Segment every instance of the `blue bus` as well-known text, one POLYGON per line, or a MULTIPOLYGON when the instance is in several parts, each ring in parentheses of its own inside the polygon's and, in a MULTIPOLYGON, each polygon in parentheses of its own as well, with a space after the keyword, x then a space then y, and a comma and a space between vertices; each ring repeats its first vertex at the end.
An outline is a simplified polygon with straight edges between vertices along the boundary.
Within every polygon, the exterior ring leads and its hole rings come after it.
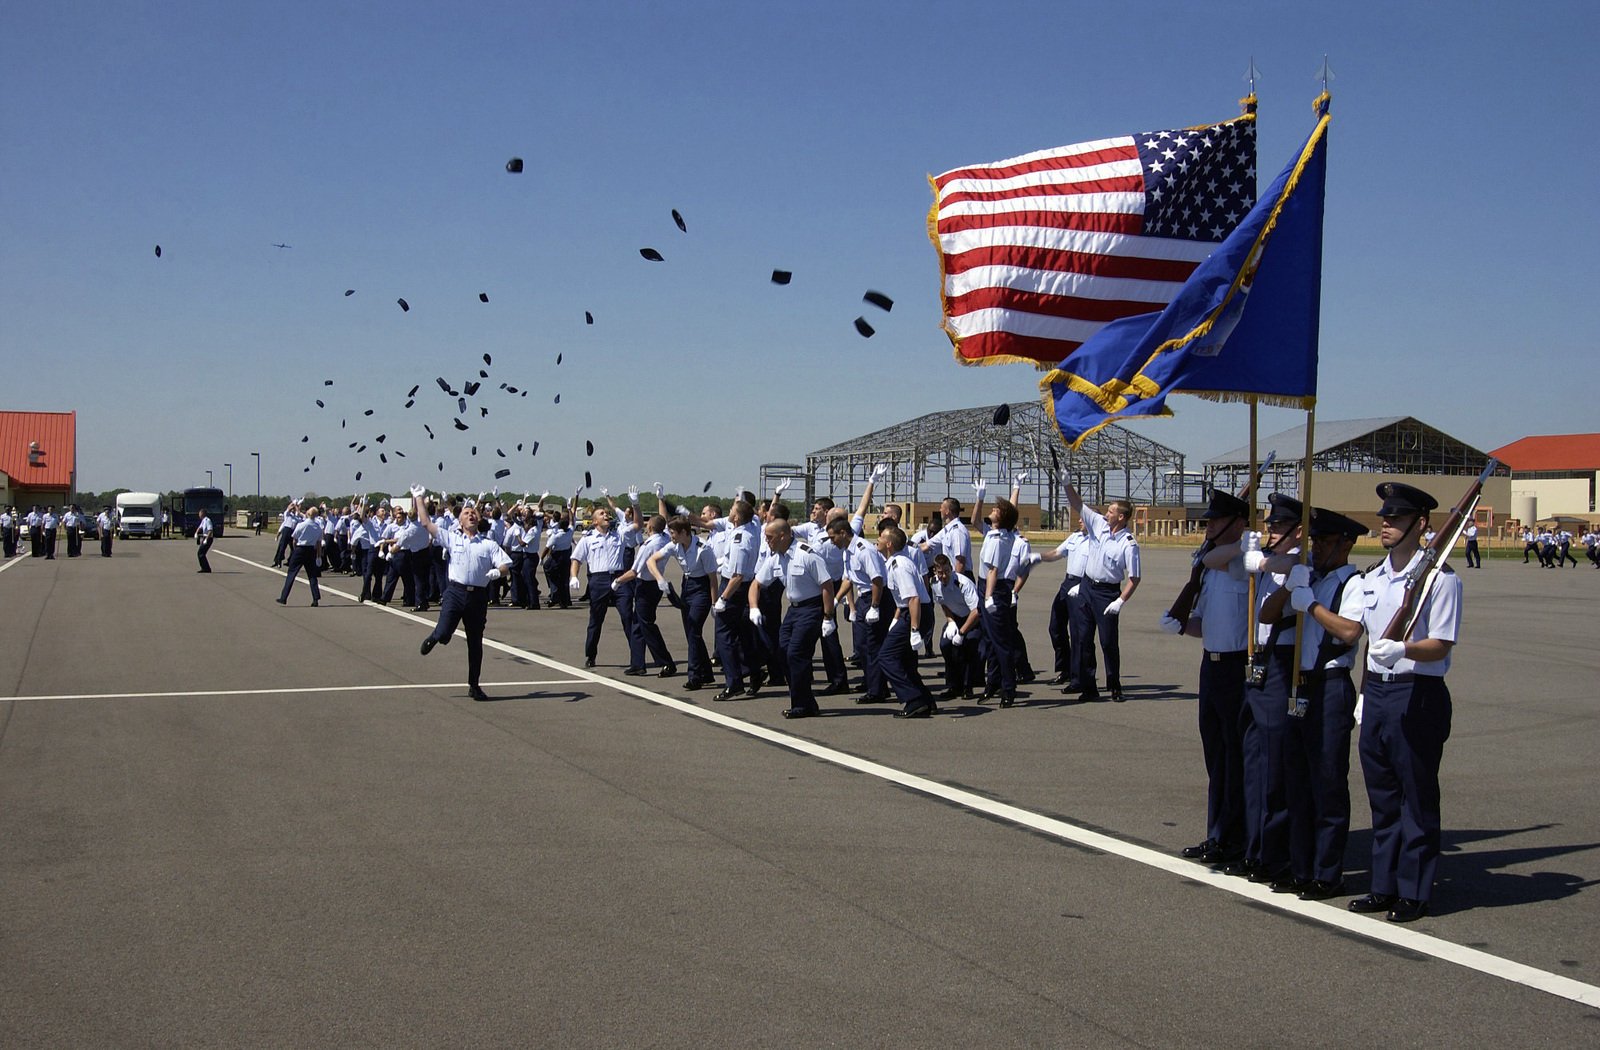
POLYGON ((208 514, 211 520, 214 536, 219 538, 223 535, 228 508, 223 491, 215 487, 186 488, 182 494, 181 522, 184 538, 192 538, 197 530, 202 510, 208 514))

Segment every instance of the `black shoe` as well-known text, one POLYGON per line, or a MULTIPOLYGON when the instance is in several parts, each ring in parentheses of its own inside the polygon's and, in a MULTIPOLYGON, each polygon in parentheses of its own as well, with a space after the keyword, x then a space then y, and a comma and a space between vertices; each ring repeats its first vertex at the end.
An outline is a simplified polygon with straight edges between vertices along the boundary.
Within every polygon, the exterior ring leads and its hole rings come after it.
POLYGON ((1003 708, 1010 708, 1014 706, 1015 702, 1015 697, 1010 695, 1002 695, 1000 698, 1000 702, 999 706, 1003 708))
POLYGON ((1083 702, 1101 702, 1106 699, 1097 689, 1092 688, 1081 691, 1080 698, 1083 702))
POLYGON ((1257 863, 1247 877, 1248 881, 1255 884, 1270 884, 1285 876, 1287 871, 1280 869, 1269 871, 1263 866, 1257 863))
POLYGON ((688 691, 697 691, 705 687, 706 683, 699 680, 691 679, 685 683, 684 688, 688 691))
POLYGON ((480 687, 474 686, 469 688, 469 696, 472 700, 482 702, 492 700, 480 687))
POLYGON ((421 614, 425 614, 429 612, 429 606, 425 604, 415 607, 414 612, 421 614))
POLYGON ((675 676, 677 672, 676 664, 668 663, 657 672, 657 677, 662 678, 666 678, 675 676))
POLYGON ((1259 863, 1245 857, 1240 857, 1228 862, 1218 869, 1221 874, 1238 877, 1248 877, 1259 870, 1259 863))
POLYGON ((855 698, 856 705, 873 704, 886 702, 887 698, 885 697, 868 694, 855 698))
POLYGON ((629 676, 643 676, 647 674, 646 668, 640 667, 629 667, 624 670, 624 675, 629 676))
POLYGON ((725 688, 712 697, 714 701, 729 701, 738 699, 744 695, 743 689, 733 688, 725 688))
POLYGON ((849 686, 847 682, 830 682, 821 692, 819 695, 827 696, 840 695, 849 691, 849 686))
POLYGON ((1125 702, 1125 697, 1120 689, 1121 688, 1115 688, 1110 691, 1110 698, 1113 703, 1121 703, 1125 702))
POLYGON ((286 599, 281 597, 273 600, 280 605, 286 605, 286 599))
POLYGON ((1285 873, 1270 882, 1269 887, 1273 893, 1289 893, 1298 894, 1305 886, 1309 885, 1311 880, 1299 878, 1289 873, 1285 873))
POLYGON ((917 718, 929 718, 938 710, 934 704, 929 703, 906 709, 896 711, 894 717, 910 719, 917 718))
POLYGON ((594 657, 586 657, 583 667, 588 668, 594 668, 596 662, 594 657))
POLYGON ((313 599, 311 603, 311 607, 319 607, 319 599, 313 599))
POLYGON ((1343 882, 1329 882, 1321 880, 1313 880, 1303 885, 1297 896, 1301 901, 1320 901, 1343 895, 1345 891, 1343 882))
POLYGON ((1362 914, 1368 914, 1386 911, 1395 905, 1399 898, 1393 894, 1370 893, 1352 900, 1348 903, 1348 910, 1362 914))
POLYGON ((1063 692, 1069 694, 1074 694, 1083 692, 1083 687, 1080 681, 1074 678, 1069 678, 1062 687, 1063 692))
POLYGON ((760 673, 752 674, 749 685, 750 689, 758 691, 767 681, 766 675, 760 673))
POLYGON ((760 692, 760 684, 751 684, 745 689, 744 694, 746 697, 753 698, 757 697, 760 692))
POLYGON ((1209 838, 1199 844, 1184 848, 1179 852, 1182 857, 1193 860, 1203 860, 1208 856, 1219 852, 1218 842, 1213 838, 1209 838))
POLYGON ((1388 912, 1386 918, 1390 923, 1408 923, 1424 917, 1428 910, 1427 902, 1404 898, 1399 898, 1388 912))
POLYGON ((1067 686, 1070 680, 1068 675, 1063 672, 1050 679, 1047 684, 1058 686, 1067 686))
POLYGON ((820 714, 820 711, 815 709, 802 707, 792 707, 782 711, 782 716, 787 719, 796 719, 816 716, 820 714))
POLYGON ((431 634, 424 638, 420 646, 420 653, 425 656, 428 655, 438 642, 431 634))
POLYGON ((987 701, 998 696, 998 690, 990 690, 986 689, 977 699, 977 703, 981 706, 987 701))

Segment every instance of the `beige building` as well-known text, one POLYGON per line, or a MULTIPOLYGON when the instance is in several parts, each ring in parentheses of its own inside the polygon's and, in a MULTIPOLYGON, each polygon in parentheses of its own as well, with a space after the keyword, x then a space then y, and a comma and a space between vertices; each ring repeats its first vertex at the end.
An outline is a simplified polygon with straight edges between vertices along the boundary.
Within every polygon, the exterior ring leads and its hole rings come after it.
POLYGON ((1600 433, 1530 436, 1501 447, 1490 453, 1511 467, 1512 515, 1525 523, 1570 516, 1595 521, 1600 508, 1597 502, 1597 490, 1600 486, 1600 433))

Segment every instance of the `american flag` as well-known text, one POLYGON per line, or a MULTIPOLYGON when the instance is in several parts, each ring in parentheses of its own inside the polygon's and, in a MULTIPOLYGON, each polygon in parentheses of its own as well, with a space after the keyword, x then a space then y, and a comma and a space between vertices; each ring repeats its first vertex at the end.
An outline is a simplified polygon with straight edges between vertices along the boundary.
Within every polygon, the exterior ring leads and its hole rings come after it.
POLYGON ((965 364, 1029 362, 1041 369, 1054 367, 1108 321, 1163 309, 1192 271, 1251 209, 1255 200, 1255 130, 1253 113, 1206 127, 1150 132, 1059 147, 992 163, 955 169, 932 179, 936 200, 929 223, 941 258, 945 328, 965 364))

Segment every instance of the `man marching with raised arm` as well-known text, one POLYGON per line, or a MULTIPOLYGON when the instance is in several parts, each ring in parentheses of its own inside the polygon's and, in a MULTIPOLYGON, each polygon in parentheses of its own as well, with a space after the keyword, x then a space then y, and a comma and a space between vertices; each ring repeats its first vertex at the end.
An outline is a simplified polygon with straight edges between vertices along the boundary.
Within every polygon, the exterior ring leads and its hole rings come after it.
MULTIPOLYGON (((511 559, 487 534, 487 526, 482 526, 476 506, 469 505, 462 510, 458 523, 459 528, 443 534, 448 557, 448 584, 440 602, 439 619, 434 629, 421 643, 420 652, 426 656, 438 642, 448 644, 458 625, 465 624, 468 646, 468 674, 469 694, 474 701, 490 700, 480 686, 480 677, 490 584, 511 570, 511 559)), ((432 536, 441 536, 440 526, 430 518, 424 502, 427 489, 417 484, 411 488, 414 512, 420 526, 432 536)))

